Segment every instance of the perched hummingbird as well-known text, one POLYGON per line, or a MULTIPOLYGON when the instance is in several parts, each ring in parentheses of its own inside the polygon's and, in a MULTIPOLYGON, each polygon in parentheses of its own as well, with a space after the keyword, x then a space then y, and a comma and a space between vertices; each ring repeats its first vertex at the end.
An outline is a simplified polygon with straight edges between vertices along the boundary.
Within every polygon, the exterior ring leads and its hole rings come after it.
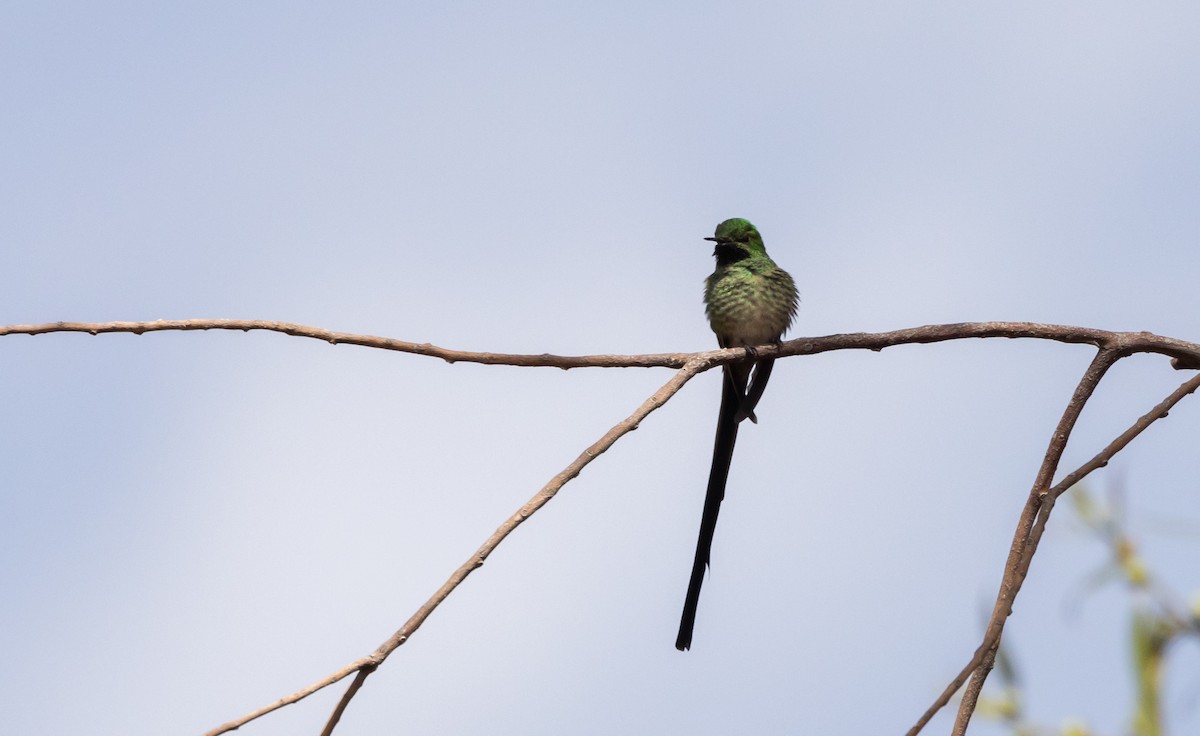
MULTIPOLYGON (((716 270, 706 279, 704 301, 709 322, 722 348, 753 347, 778 342, 795 317, 798 307, 798 295, 793 279, 768 256, 760 234, 750 221, 734 217, 719 224, 713 237, 704 239, 715 242, 716 270)), ((754 410, 764 391, 773 366, 774 359, 760 359, 752 352, 747 358, 724 366, 723 389, 712 461, 696 551, 676 644, 677 650, 686 651, 690 648, 701 586, 709 560, 714 531, 727 480, 739 424, 745 418, 757 423, 754 410)))

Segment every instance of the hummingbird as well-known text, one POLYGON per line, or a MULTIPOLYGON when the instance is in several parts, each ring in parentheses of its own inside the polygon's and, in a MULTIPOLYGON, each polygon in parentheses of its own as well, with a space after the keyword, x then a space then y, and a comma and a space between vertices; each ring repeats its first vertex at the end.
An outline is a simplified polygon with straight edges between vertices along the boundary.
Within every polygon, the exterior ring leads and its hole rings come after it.
POLYGON ((797 314, 799 299, 794 280, 768 256, 761 236, 755 226, 745 219, 733 218, 719 223, 713 237, 704 238, 715 243, 716 270, 705 280, 704 298, 708 320, 721 348, 745 347, 749 354, 745 359, 724 365, 722 395, 710 472, 695 556, 676 643, 678 651, 690 649, 700 591, 709 561, 715 527, 727 480, 739 424, 746 419, 758 423, 754 410, 764 391, 772 370, 774 359, 757 357, 754 347, 779 342, 797 314))

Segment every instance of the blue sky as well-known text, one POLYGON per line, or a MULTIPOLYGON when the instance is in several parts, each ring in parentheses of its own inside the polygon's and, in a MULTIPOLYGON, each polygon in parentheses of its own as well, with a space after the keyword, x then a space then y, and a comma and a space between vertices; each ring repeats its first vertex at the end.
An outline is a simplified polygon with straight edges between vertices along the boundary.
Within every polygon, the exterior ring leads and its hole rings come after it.
MULTIPOLYGON (((216 317, 278 319, 464 349, 569 354, 691 351, 713 346, 699 298, 716 222, 747 216, 802 290, 795 337, 976 320, 1027 320, 1200 338, 1194 286, 1200 267, 1200 8, 1190 3, 423 4, 385 3, 15 3, 0 9, 1 323, 216 317)), ((669 377, 665 370, 553 370, 465 365, 265 334, 182 334, 12 337, 0 341, 0 378, 10 390, 0 429, 0 638, 6 657, 0 691, 14 733, 198 733, 273 700, 368 652, 395 630, 512 511, 669 377)), ((778 365, 756 425, 742 432, 690 654, 672 648, 698 524, 719 393, 717 373, 703 375, 590 468, 512 537, 368 683, 337 733, 902 733, 973 652, 1021 506, 1055 421, 1091 355, 1087 347, 983 340, 788 359, 778 365)), ((1126 596, 1103 590, 1069 613, 1072 592, 1105 555, 1059 508, 1008 631, 1037 717, 1053 725, 1069 715, 1118 734, 1129 711, 1126 596)), ((1200 414, 1193 397, 1094 478, 1096 491, 1123 485, 1152 565, 1184 595, 1196 589, 1197 536, 1166 536, 1155 519, 1197 524, 1200 414)), ((1063 461, 1078 466, 1186 377, 1146 355, 1121 362, 1090 404, 1063 461)), ((1167 707, 1182 731, 1198 724, 1196 647, 1176 650, 1167 707)), ((341 687, 243 729, 255 735, 317 731, 341 687)))

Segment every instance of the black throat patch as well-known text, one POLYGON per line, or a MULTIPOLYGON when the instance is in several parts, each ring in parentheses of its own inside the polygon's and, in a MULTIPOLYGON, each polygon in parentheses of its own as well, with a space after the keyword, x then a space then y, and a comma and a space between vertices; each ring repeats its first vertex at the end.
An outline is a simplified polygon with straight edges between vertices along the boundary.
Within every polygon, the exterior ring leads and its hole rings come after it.
POLYGON ((733 264, 750 257, 750 253, 738 243, 734 242, 718 242, 714 250, 714 255, 719 266, 727 266, 733 264))

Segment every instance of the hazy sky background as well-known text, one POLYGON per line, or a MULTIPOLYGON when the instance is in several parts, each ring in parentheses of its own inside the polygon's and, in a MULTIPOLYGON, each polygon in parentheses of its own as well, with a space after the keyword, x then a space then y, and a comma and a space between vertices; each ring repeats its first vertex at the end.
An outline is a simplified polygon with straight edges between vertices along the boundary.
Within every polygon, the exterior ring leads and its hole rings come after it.
MULTIPOLYGON (((976 320, 1027 320, 1200 338, 1200 7, 1194 3, 337 3, 7 3, 0 10, 0 324, 218 317, 277 319, 471 350, 578 354, 695 351, 714 346, 700 299, 717 221, 749 217, 803 293, 795 337, 976 320)), ((10 733, 197 734, 321 678, 383 642, 512 511, 667 379, 670 371, 522 369, 459 364, 262 333, 145 334, 0 339, 0 586, 0 697, 10 733)), ((898 734, 907 729, 975 649, 1018 515, 1053 427, 1093 350, 1080 346, 995 339, 794 358, 779 363, 755 425, 742 431, 690 654, 672 648, 700 516, 719 393, 717 371, 698 378, 522 526, 364 686, 337 734, 898 734)), ((1079 601, 1079 587, 1107 558, 1060 504, 1007 633, 1033 715, 1050 726, 1078 716, 1106 735, 1123 733, 1130 710, 1127 594, 1110 587, 1079 601)), ((1094 477, 1095 491, 1122 487, 1151 564, 1182 595, 1199 589, 1200 398, 1191 398, 1094 477)), ((1090 404, 1066 453, 1064 472, 1080 464, 1187 377, 1156 356, 1121 362, 1090 404)), ((1178 734, 1200 729, 1200 654, 1193 643, 1172 651, 1167 705, 1178 734)), ((317 733, 343 685, 239 731, 253 735, 317 733)))

